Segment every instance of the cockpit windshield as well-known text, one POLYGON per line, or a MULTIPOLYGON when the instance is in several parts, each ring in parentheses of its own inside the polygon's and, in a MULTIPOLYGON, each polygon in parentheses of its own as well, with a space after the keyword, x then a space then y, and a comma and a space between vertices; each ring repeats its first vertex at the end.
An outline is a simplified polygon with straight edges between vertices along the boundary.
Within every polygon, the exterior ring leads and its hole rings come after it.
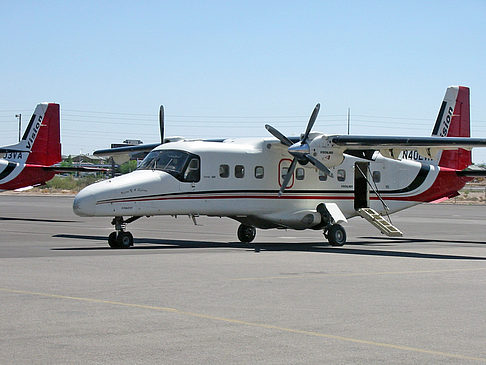
POLYGON ((199 157, 186 151, 176 150, 157 150, 149 153, 142 162, 138 168, 138 170, 158 170, 166 172, 170 174, 181 181, 199 181, 199 157))

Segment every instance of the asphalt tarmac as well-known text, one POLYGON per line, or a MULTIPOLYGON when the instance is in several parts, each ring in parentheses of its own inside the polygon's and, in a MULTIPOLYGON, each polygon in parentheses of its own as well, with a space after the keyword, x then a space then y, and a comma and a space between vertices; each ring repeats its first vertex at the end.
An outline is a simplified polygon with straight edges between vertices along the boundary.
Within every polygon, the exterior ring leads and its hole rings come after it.
POLYGON ((198 218, 196 227, 188 217, 154 217, 141 219, 128 226, 135 238, 135 247, 128 250, 111 250, 105 241, 112 230, 109 218, 79 218, 72 213, 72 197, 1 195, 0 201, 0 364, 45 364, 49 363, 90 364, 376 364, 486 363, 486 206, 422 205, 391 216, 394 224, 406 234, 403 238, 387 238, 359 217, 347 223, 348 244, 341 248, 329 247, 320 231, 259 230, 253 245, 238 243, 236 236, 237 223, 225 218, 198 218))

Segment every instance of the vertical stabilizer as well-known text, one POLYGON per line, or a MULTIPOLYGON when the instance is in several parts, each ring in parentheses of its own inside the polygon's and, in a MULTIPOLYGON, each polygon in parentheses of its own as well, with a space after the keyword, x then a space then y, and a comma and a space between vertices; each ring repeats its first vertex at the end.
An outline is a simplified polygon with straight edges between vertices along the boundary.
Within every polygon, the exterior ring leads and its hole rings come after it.
MULTIPOLYGON (((432 134, 432 136, 449 137, 470 137, 470 125, 469 88, 461 86, 450 86, 447 90, 438 115, 432 134)), ((472 164, 471 152, 462 148, 457 150, 445 150, 439 154, 439 166, 458 170, 462 170, 472 164)))
POLYGON ((49 166, 61 161, 60 126, 60 109, 59 104, 51 103, 43 103, 38 105, 32 117, 20 143, 24 143, 26 149, 31 151, 30 152, 26 163, 31 164, 49 166))

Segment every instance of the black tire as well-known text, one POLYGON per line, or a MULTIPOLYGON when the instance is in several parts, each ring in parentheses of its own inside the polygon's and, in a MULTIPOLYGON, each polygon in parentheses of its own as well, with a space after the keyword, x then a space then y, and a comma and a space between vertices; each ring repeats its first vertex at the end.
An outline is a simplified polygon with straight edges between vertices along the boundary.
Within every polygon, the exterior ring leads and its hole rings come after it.
POLYGON ((237 232, 238 238, 241 242, 245 243, 249 243, 253 241, 256 235, 256 231, 255 227, 250 226, 241 224, 239 227, 237 232))
POLYGON ((346 234, 345 230, 342 226, 338 224, 333 224, 329 229, 327 233, 327 238, 331 246, 343 246, 346 242, 346 234))
POLYGON ((117 237, 117 242, 120 248, 125 249, 127 249, 133 246, 133 237, 131 233, 129 232, 120 232, 117 237))
POLYGON ((108 240, 109 245, 112 249, 116 249, 121 248, 117 240, 117 232, 113 232, 109 235, 108 240))

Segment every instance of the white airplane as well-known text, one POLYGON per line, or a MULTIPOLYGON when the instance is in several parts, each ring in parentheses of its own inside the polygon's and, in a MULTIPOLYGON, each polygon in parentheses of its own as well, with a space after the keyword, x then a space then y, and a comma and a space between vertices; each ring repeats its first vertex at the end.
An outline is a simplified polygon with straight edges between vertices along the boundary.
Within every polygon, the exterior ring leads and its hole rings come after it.
MULTIPOLYGON (((153 148, 135 172, 89 185, 76 195, 72 208, 78 216, 111 216, 116 230, 108 236, 108 243, 113 248, 127 248, 133 245, 133 235, 126 230, 126 225, 143 216, 168 215, 209 216, 228 217, 240 222, 237 234, 240 241, 249 243, 255 238, 256 228, 305 229, 323 230, 324 235, 332 246, 343 246, 346 241, 346 233, 341 224, 351 217, 361 216, 377 227, 381 232, 390 236, 402 236, 401 232, 381 216, 396 212, 423 202, 436 202, 457 196, 460 189, 475 175, 484 175, 484 171, 471 171, 471 148, 486 147, 486 139, 470 138, 469 91, 467 87, 456 86, 447 88, 431 137, 410 137, 329 135, 311 131, 319 110, 319 104, 315 107, 304 134, 299 138, 288 138, 270 125, 264 126, 276 138, 207 140, 180 140, 161 144, 155 148, 151 145, 96 151, 95 154, 124 155, 153 148)), ((163 132, 163 110, 161 106, 161 124, 163 132)))
POLYGON ((3 158, 0 158, 0 191, 24 189, 30 187, 44 184, 58 173, 62 172, 83 171, 107 171, 107 169, 84 167, 60 167, 54 165, 61 161, 60 125, 60 108, 59 104, 53 103, 40 103, 36 107, 28 125, 21 140, 16 144, 8 146, 0 147, 0 153, 3 153, 3 158))

